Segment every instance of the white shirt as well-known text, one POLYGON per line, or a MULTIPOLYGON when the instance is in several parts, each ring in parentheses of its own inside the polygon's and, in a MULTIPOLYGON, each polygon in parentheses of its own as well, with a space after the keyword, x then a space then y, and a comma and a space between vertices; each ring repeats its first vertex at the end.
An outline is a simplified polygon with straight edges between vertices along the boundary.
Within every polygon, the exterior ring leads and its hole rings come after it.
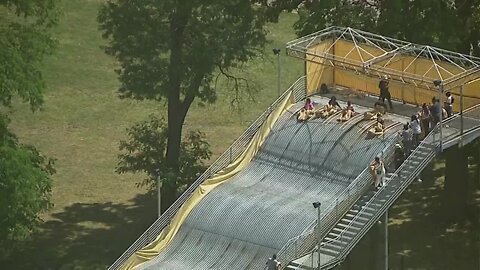
POLYGON ((452 103, 453 96, 451 95, 447 97, 446 102, 449 106, 452 106, 453 101, 452 103))
POLYGON ((375 168, 375 172, 376 174, 381 176, 385 175, 386 171, 383 161, 379 161, 381 162, 375 164, 374 166, 375 168))
POLYGON ((412 130, 413 134, 421 134, 421 127, 419 121, 415 120, 410 122, 410 126, 412 130))

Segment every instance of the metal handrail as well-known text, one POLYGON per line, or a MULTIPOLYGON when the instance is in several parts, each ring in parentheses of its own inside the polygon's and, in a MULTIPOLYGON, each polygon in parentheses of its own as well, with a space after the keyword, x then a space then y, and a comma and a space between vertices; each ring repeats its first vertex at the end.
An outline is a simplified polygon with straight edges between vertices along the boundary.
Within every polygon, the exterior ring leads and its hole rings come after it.
MULTIPOLYGON (((357 234, 361 236, 355 238, 354 241, 350 242, 345 249, 341 252, 337 258, 341 261, 348 253, 349 249, 354 247, 363 237, 368 230, 364 229, 370 227, 367 225, 374 223, 373 220, 376 220, 376 216, 380 216, 379 213, 383 213, 382 206, 371 219, 364 225, 362 230, 357 234)), ((434 153, 430 153, 418 166, 411 174, 412 175, 417 174, 415 173, 420 170, 421 166, 422 167, 430 162, 430 158, 434 156, 434 153)), ((342 233, 350 229, 355 222, 358 221, 359 217, 365 212, 365 210, 361 210, 350 223, 343 231, 342 233)), ((366 209, 371 203, 376 198, 382 193, 378 192, 366 203, 363 209, 366 209)), ((398 172, 403 166, 400 166, 398 170, 393 174, 394 176, 387 181, 387 184, 393 181, 398 172)), ((415 154, 415 150, 414 152, 408 157, 413 157, 415 154)), ((338 241, 333 241, 327 244, 331 244, 338 241)), ((339 241, 343 240, 342 236, 339 241)), ((406 164, 406 160, 402 165, 406 164)), ((415 177, 408 177, 413 179, 415 177)), ((400 186, 401 188, 405 182, 400 186)), ((392 197, 396 197, 393 194, 392 197)), ((398 192, 398 187, 397 190, 398 192)))
MULTIPOLYGON (((364 183, 365 187, 369 187, 371 182, 371 175, 368 167, 366 167, 359 176, 360 180, 362 180, 366 179, 364 183)), ((338 242, 339 239, 342 240, 345 232, 348 230, 344 229, 338 236, 333 239, 326 241, 322 241, 321 246, 325 246, 334 242, 338 242)), ((394 156, 393 155, 392 147, 386 147, 382 152, 382 156, 384 160, 385 160, 387 156, 389 160, 390 159, 394 156), (385 154, 386 150, 390 150, 391 153, 385 154)), ((352 221, 352 223, 357 220, 356 216, 352 221)), ((391 163, 391 161, 387 161, 386 163, 391 163)), ((350 227, 350 225, 346 227, 350 227)), ((364 193, 363 191, 362 194, 364 193)))
MULTIPOLYGON (((364 210, 361 210, 354 218, 347 227, 340 234, 340 235, 328 241, 322 241, 322 246, 327 246, 331 244, 339 241, 343 242, 346 231, 357 221, 358 221, 361 215, 364 210)), ((406 180, 411 181, 414 177, 414 175, 417 175, 425 165, 429 163, 431 159, 435 156, 435 152, 432 152, 420 162, 411 174, 406 180)), ((466 114, 480 107, 480 103, 467 109, 463 113, 463 115, 458 114, 446 119, 442 121, 442 125, 448 124, 450 122, 456 120, 466 114)), ((422 142, 420 145, 424 146, 428 144, 432 145, 431 144, 428 139, 433 138, 437 135, 437 131, 440 127, 440 124, 437 125, 422 142)), ((291 239, 291 241, 287 242, 291 245, 289 242, 296 242, 301 239, 314 234, 314 229, 310 228, 309 230, 301 235, 291 239), (304 234, 308 234, 307 236, 304 234)), ((342 257, 348 255, 348 247, 342 252, 346 254, 339 254, 339 256, 328 263, 330 265, 335 265, 342 261, 342 257)), ((369 173, 366 168, 357 178, 352 184, 355 182, 358 183, 363 179, 370 178, 369 173)), ((407 160, 391 175, 393 176, 388 182, 392 181, 398 176, 400 171, 408 164, 407 160)), ((411 160, 418 151, 419 151, 420 147, 417 147, 412 153, 409 158, 411 160)), ((337 207, 338 203, 338 199, 336 203, 332 203, 326 208, 329 209, 333 206, 337 207)), ((403 190, 398 190, 398 188, 392 197, 399 195, 403 190)), ((355 242, 348 245, 353 247, 359 241, 359 237, 355 242)), ((377 192, 372 198, 376 198, 381 193, 377 192)), ((341 194, 337 197, 341 197, 345 194, 341 194)), ((346 191, 350 192, 349 187, 346 191)), ((322 212, 326 213, 329 211, 324 211, 322 212)), ((323 236, 326 233, 322 233, 323 236)), ((370 198, 370 203, 372 200, 370 198)))
MULTIPOLYGON (((326 235, 329 231, 343 215, 343 209, 348 210, 351 205, 365 192, 366 187, 368 187, 370 181, 364 179, 364 172, 368 172, 366 168, 362 173, 359 174, 355 180, 351 182, 349 186, 344 191, 338 195, 336 200, 325 207, 325 210, 321 210, 323 214, 321 218, 322 222, 321 235, 326 235), (339 205, 344 205, 341 210, 339 213, 339 205)), ((288 240, 287 242, 277 254, 279 259, 285 262, 285 267, 292 260, 309 253, 306 251, 310 250, 312 245, 316 242, 315 230, 316 220, 306 227, 303 233, 288 240), (286 256, 292 252, 292 248, 294 250, 292 256, 286 256), (305 250, 298 250, 300 245, 305 250), (303 245, 308 242, 312 244, 309 245, 303 245)), ((399 136, 395 136, 389 139, 385 147, 381 152, 383 156, 387 156, 386 151, 390 149, 387 145, 391 146, 393 141, 399 141, 399 136)))
POLYGON ((296 103, 305 98, 306 94, 305 84, 306 76, 302 76, 296 81, 281 95, 245 130, 243 134, 238 137, 209 167, 203 174, 198 177, 196 181, 191 184, 163 214, 153 222, 150 226, 108 269, 109 270, 117 270, 129 257, 155 239, 159 234, 170 222, 181 206, 202 183, 227 166, 234 160, 240 156, 246 148, 248 144, 258 130, 270 114, 271 112, 275 110, 288 93, 292 92, 296 103))
MULTIPOLYGON (((414 178, 431 160, 434 157, 440 143, 439 141, 434 141, 441 124, 437 124, 427 136, 420 144, 392 175, 388 182, 389 183, 395 180, 403 169, 415 156, 415 154, 419 152, 420 146, 426 147, 433 145, 432 152, 428 154, 404 180, 399 182, 401 183, 390 197, 388 201, 384 203, 369 221, 363 226, 361 230, 353 240, 355 240, 348 243, 347 247, 343 250, 335 260, 339 262, 343 260, 348 254, 350 249, 353 248, 368 231, 370 225, 374 223, 388 208, 401 194, 411 182, 414 178), (428 142, 431 137, 434 142, 428 142)), ((350 228, 354 222, 358 220, 362 213, 365 213, 365 210, 361 210, 345 229, 343 230, 342 234, 350 228)), ((457 119, 462 116, 458 114, 442 121, 442 125, 457 119)), ((365 206, 369 205, 382 193, 378 192, 374 194, 374 195, 365 206)), ((464 111, 467 113, 480 108, 480 103, 464 111)), ((326 244, 330 244, 336 241, 333 240, 326 244)), ((362 208, 366 210, 366 207, 362 208)), ((343 240, 343 236, 340 240, 343 240)))

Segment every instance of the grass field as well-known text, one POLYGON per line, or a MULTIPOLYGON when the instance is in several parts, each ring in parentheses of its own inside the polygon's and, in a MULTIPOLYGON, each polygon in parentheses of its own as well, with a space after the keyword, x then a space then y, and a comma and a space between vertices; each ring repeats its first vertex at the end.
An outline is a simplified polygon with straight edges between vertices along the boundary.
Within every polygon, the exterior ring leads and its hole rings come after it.
MULTIPOLYGON (((104 43, 97 28, 96 16, 100 0, 62 0, 63 12, 62 19, 55 32, 59 45, 55 55, 47 59, 44 74, 48 84, 43 111, 32 114, 27 105, 17 104, 14 109, 12 126, 23 142, 34 144, 44 153, 57 159, 56 167, 58 172, 54 177, 53 201, 55 205, 51 212, 44 216, 45 222, 31 240, 22 243, 20 251, 8 258, 1 258, 0 269, 103 269, 124 251, 146 228, 156 218, 155 198, 134 185, 143 175, 119 175, 113 172, 117 161, 119 139, 125 138, 125 129, 151 113, 163 114, 165 105, 160 103, 119 100, 116 91, 119 84, 113 71, 116 66, 114 60, 104 54, 101 48, 104 43)), ((402 197, 401 202, 391 213, 392 231, 391 251, 393 255, 406 253, 408 269, 437 269, 443 265, 459 265, 458 260, 472 261, 476 256, 457 243, 468 238, 473 226, 469 223, 457 226, 457 234, 442 233, 445 237, 435 237, 443 232, 452 232, 451 224, 438 222, 438 195, 441 191, 441 173, 417 188, 413 187, 402 197), (426 195, 433 198, 427 206, 422 208, 418 200, 426 195), (427 248, 417 240, 430 241, 433 248, 427 248), (423 213, 434 212, 434 220, 423 213), (468 258, 461 256, 457 260, 454 254, 467 254, 468 258), (449 235, 456 236, 455 240, 447 240, 449 235)), ((218 103, 204 107, 195 104, 187 117, 186 128, 205 130, 216 158, 277 96, 276 81, 276 59, 271 52, 272 47, 284 47, 284 42, 296 38, 291 27, 297 15, 284 13, 279 24, 269 26, 271 44, 267 45, 265 58, 250 63, 246 70, 259 89, 254 102, 245 102, 243 110, 230 110, 231 93, 225 88, 220 88, 218 103)), ((303 73, 303 65, 300 61, 286 57, 282 53, 282 85, 284 89, 303 73)), ((459 269, 470 269, 461 264, 459 269)), ((399 269, 395 263, 394 269, 399 269)))
MULTIPOLYGON (((32 114, 25 104, 16 105, 13 114, 12 128, 23 142, 35 145, 45 154, 56 159, 57 173, 54 177, 53 201, 55 205, 51 212, 43 216, 46 222, 32 240, 24 243, 23 251, 7 260, 7 269, 101 269, 112 262, 154 220, 156 213, 155 202, 152 196, 145 195, 146 190, 135 187, 135 183, 141 179, 142 175, 119 175, 114 172, 117 160, 119 140, 125 138, 125 129, 134 123, 143 120, 151 113, 164 114, 165 104, 161 103, 120 100, 116 91, 119 83, 113 70, 116 66, 116 62, 102 51, 101 46, 105 44, 98 29, 96 17, 100 1, 62 0, 63 15, 55 33, 58 40, 58 48, 55 54, 46 61, 44 75, 48 85, 43 110, 32 114)), ((213 154, 212 160, 231 144, 252 121, 277 97, 277 60, 272 51, 273 46, 282 48, 282 85, 284 89, 304 73, 302 61, 285 57, 283 48, 286 41, 295 38, 292 27, 297 15, 284 13, 279 24, 268 26, 270 42, 265 50, 265 57, 249 64, 245 71, 259 90, 254 97, 256 102, 245 101, 243 110, 232 110, 230 104, 232 97, 227 88, 220 86, 218 90, 218 100, 215 104, 202 107, 195 103, 187 118, 185 128, 203 130, 211 143, 213 154)))

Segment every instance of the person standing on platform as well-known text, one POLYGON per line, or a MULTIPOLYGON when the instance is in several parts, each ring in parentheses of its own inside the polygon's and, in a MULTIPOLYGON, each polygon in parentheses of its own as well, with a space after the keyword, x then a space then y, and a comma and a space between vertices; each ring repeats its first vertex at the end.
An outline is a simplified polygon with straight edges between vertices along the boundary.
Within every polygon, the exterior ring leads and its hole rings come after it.
POLYGON ((272 254, 274 255, 270 258, 268 260, 266 264, 266 269, 269 270, 279 270, 281 268, 281 264, 277 259, 276 254, 272 254))
POLYGON ((438 99, 434 97, 432 99, 432 104, 430 108, 430 113, 432 121, 431 129, 432 128, 434 128, 440 121, 442 114, 442 110, 441 105, 438 99))
POLYGON ((447 117, 451 117, 453 114, 453 105, 454 99, 451 93, 452 92, 446 92, 446 94, 445 109, 447 113, 447 117))
POLYGON ((384 76, 384 77, 379 83, 380 94, 379 99, 380 100, 384 103, 386 98, 388 100, 390 112, 391 111, 393 110, 393 108, 391 100, 391 95, 389 91, 389 81, 387 76, 384 76))
POLYGON ((385 185, 385 178, 386 170, 383 162, 378 155, 370 165, 370 171, 372 175, 375 188, 378 190, 380 187, 385 185))
POLYGON ((412 145, 411 149, 413 150, 414 149, 419 145, 420 141, 420 137, 422 133, 421 128, 420 122, 418 119, 417 115, 412 115, 411 118, 411 120, 409 124, 411 128, 413 136, 412 139, 412 145))
POLYGON ((395 147, 394 155, 395 169, 396 170, 399 168, 406 158, 407 156, 405 152, 405 148, 401 148, 403 147, 399 144, 396 144, 395 147))
POLYGON ((426 137, 430 131, 430 119, 431 117, 430 110, 427 104, 423 102, 421 111, 419 113, 420 122, 422 131, 423 133, 423 137, 426 137))
POLYGON ((412 145, 412 136, 413 136, 408 123, 406 124, 404 124, 403 129, 401 133, 403 148, 406 156, 405 158, 411 153, 412 145))

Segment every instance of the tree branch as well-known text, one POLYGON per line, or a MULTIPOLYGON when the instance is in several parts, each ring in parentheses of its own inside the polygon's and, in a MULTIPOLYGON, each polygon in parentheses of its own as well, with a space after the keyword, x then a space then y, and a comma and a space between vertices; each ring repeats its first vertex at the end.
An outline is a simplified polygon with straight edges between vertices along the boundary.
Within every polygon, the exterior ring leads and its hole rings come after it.
POLYGON ((229 73, 219 65, 217 65, 220 72, 218 76, 217 75, 217 79, 220 74, 224 76, 227 80, 227 84, 229 84, 232 80, 233 82, 233 87, 234 93, 235 91, 234 97, 231 102, 232 105, 241 103, 240 102, 240 96, 242 87, 242 83, 245 84, 245 88, 248 95, 251 97, 249 80, 246 78, 236 76, 229 73))

